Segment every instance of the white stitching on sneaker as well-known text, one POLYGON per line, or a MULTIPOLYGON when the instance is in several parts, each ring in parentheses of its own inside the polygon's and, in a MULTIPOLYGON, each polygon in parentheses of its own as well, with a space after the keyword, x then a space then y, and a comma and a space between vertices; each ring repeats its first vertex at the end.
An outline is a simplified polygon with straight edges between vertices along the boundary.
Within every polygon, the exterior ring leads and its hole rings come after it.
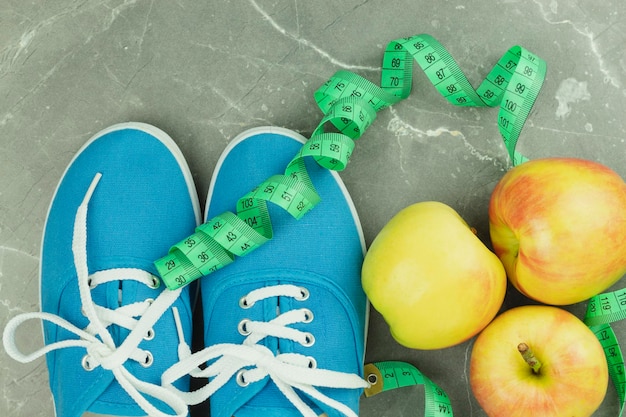
MULTIPOLYGON (((315 358, 297 353, 279 353, 275 355, 272 351, 258 342, 269 336, 292 340, 301 344, 314 343, 314 335, 288 326, 292 324, 303 323, 312 320, 312 311, 303 308, 284 312, 268 322, 246 321, 245 330, 250 333, 241 344, 224 343, 211 346, 188 356, 164 372, 162 378, 163 386, 168 388, 192 405, 198 404, 209 398, 232 378, 240 385, 257 382, 269 376, 277 387, 304 417, 318 417, 316 413, 303 400, 297 393, 296 389, 314 398, 348 417, 357 416, 349 407, 320 392, 316 387, 324 387, 348 389, 362 389, 370 385, 358 375, 317 368, 317 362, 315 358), (187 374, 197 377, 209 378, 209 383, 195 391, 190 393, 180 391, 172 384, 187 374), (209 365, 204 369, 198 368, 203 364, 209 365)), ((292 285, 276 285, 255 290, 244 296, 248 305, 270 297, 289 297, 299 300, 308 298, 308 290, 292 285)))
MULTIPOLYGON (((151 353, 140 349, 138 345, 159 319, 177 299, 182 290, 165 290, 154 300, 147 300, 121 307, 116 310, 110 310, 94 304, 91 295, 91 288, 106 282, 123 279, 133 279, 150 286, 154 284, 156 278, 146 272, 135 269, 115 269, 89 275, 87 261, 87 214, 89 201, 102 175, 97 173, 76 213, 74 226, 72 248, 77 275, 83 314, 88 318, 90 323, 85 329, 81 329, 59 316, 45 312, 25 313, 12 318, 7 324, 3 336, 4 350, 14 359, 23 363, 31 362, 51 351, 71 347, 80 347, 85 349, 87 353, 83 359, 82 364, 87 371, 100 366, 111 371, 120 385, 139 406, 150 416, 172 417, 153 406, 144 394, 163 401, 175 412, 177 417, 187 416, 189 410, 183 400, 170 391, 160 386, 139 380, 123 366, 129 359, 149 367, 152 363, 153 357, 151 353), (75 334, 78 338, 59 341, 45 346, 34 352, 27 354, 21 352, 15 342, 15 334, 20 324, 32 319, 37 319, 50 322, 75 334), (127 328, 130 332, 120 346, 116 346, 112 337, 107 328, 113 324, 127 328)), ((181 344, 185 344, 177 308, 172 308, 181 344)))

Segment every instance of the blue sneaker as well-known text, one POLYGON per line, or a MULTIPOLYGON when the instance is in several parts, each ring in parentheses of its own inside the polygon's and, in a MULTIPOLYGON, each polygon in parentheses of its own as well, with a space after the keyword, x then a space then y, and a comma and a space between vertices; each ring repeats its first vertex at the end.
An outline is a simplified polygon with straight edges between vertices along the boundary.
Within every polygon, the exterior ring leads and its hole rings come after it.
MULTIPOLYGON (((121 416, 139 416, 189 415, 187 405, 178 397, 160 385, 162 372, 180 359, 176 351, 191 344, 192 312, 189 288, 175 291, 166 290, 158 278, 152 262, 164 254, 171 244, 192 233, 200 220, 199 204, 191 175, 179 149, 166 133, 150 125, 135 123, 127 123, 113 126, 97 134, 78 152, 61 179, 49 210, 42 243, 40 275, 41 312, 24 314, 14 318, 8 323, 3 336, 5 351, 18 361, 29 362, 45 354, 56 412, 59 417, 80 417, 85 412, 121 416), (15 344, 15 333, 20 324, 33 318, 43 321, 45 347, 31 354, 23 354, 15 344)), ((187 391, 190 380, 181 378, 176 387, 187 391)))
MULTIPOLYGON (((354 206, 339 176, 306 157, 307 169, 322 201, 299 221, 273 204, 268 204, 275 237, 248 255, 201 279, 205 348, 165 372, 164 385, 189 372, 209 378, 209 384, 192 394, 180 393, 191 405, 210 397, 211 417, 258 417, 317 416, 325 412, 329 417, 358 415, 360 394, 367 384, 362 378, 368 306, 360 281, 360 272, 365 250, 363 235, 354 206), (202 371, 191 369, 205 363, 209 366, 202 371)), ((243 133, 230 144, 219 161, 208 194, 206 219, 210 219, 226 211, 234 212, 237 200, 272 175, 281 173, 306 140, 290 130, 275 128, 258 128, 243 133)))

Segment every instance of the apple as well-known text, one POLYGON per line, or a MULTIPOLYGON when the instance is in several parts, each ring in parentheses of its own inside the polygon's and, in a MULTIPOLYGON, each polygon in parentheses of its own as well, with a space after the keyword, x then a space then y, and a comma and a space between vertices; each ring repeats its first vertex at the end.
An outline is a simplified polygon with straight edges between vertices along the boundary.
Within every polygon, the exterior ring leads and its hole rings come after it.
POLYGON ((501 307, 506 289, 506 274, 500 261, 479 239, 474 232, 455 210, 445 204, 437 202, 422 202, 408 206, 395 215, 382 229, 375 238, 366 254, 362 268, 362 285, 371 303, 386 321, 395 340, 404 346, 417 349, 438 349, 452 346, 472 338, 493 319, 501 307))
POLYGON ((602 346, 591 330, 574 315, 559 307, 543 305, 515 307, 496 317, 477 337, 472 349, 469 368, 470 385, 476 399, 489 417, 541 416, 546 417, 584 417, 592 415, 602 402, 606 394, 608 383, 608 368, 602 346))
POLYGON ((500 180, 492 193, 489 208, 490 235, 494 250, 503 263, 512 284, 522 293, 528 297, 546 304, 565 305, 580 302, 600 293, 619 280, 626 272, 626 184, 619 175, 604 165, 587 160, 571 158, 545 158, 528 161, 509 170, 500 180))

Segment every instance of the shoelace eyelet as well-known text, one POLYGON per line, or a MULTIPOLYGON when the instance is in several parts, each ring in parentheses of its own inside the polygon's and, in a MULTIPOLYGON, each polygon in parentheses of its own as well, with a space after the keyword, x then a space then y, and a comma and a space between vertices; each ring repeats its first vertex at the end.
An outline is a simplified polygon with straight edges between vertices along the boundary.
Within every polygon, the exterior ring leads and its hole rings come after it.
POLYGON ((149 367, 153 364, 154 360, 153 356, 150 351, 146 351, 146 357, 143 362, 140 362, 140 363, 144 368, 148 368, 149 367))
POLYGON ((157 277, 153 275, 151 277, 151 284, 148 286, 152 289, 156 289, 159 288, 160 284, 160 279, 157 277))
POLYGON ((300 290, 301 294, 300 297, 295 298, 299 301, 304 301, 308 299, 310 295, 310 293, 308 289, 304 287, 301 287, 300 290))
POLYGON ((305 347, 310 347, 314 345, 315 343, 315 338, 312 333, 306 333, 304 342, 301 342, 301 345, 305 347))
POLYGON ((236 381, 239 386, 244 387, 245 387, 249 385, 249 382, 245 380, 244 373, 247 371, 244 369, 242 369, 238 371, 236 375, 236 381))
POLYGON ((250 308, 255 304, 253 303, 249 303, 246 297, 244 296, 245 297, 241 297, 239 301, 239 306, 244 309, 246 309, 250 308))
POLYGON ((82 359, 81 364, 84 369, 85 370, 89 372, 94 370, 95 368, 90 363, 90 357, 87 353, 82 359))
POLYGON ((240 321, 238 325, 238 330, 241 335, 246 336, 250 335, 251 331, 247 328, 248 323, 250 323, 250 320, 248 319, 244 319, 240 321))
POLYGON ((315 358, 309 356, 307 359, 308 359, 309 363, 308 362, 308 367, 309 369, 313 369, 317 368, 317 362, 315 358))
POLYGON ((143 339, 147 341, 153 340, 155 336, 155 332, 153 328, 152 328, 148 330, 143 339))
POLYGON ((308 309, 305 309, 304 312, 305 319, 304 319, 303 323, 310 323, 313 321, 314 315, 312 311, 308 309))

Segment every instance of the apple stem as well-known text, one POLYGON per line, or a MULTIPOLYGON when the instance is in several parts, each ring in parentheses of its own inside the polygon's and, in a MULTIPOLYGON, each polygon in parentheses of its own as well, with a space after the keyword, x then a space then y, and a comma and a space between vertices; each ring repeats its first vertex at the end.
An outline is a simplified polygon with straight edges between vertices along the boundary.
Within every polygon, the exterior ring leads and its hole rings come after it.
POLYGON ((520 343, 517 348, 523 358, 530 367, 535 374, 539 373, 540 367, 541 369, 542 364, 536 357, 533 352, 530 348, 526 343, 520 343))

